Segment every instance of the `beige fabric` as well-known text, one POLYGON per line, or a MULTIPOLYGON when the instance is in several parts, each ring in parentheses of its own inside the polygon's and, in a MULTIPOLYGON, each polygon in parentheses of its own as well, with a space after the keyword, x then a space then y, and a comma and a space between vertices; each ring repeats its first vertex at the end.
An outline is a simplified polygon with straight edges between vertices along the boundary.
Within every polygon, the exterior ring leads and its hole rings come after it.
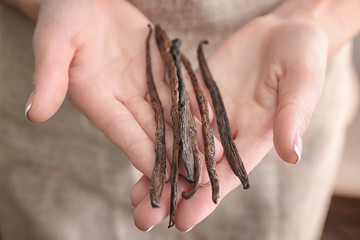
POLYGON ((180 37, 183 43, 181 47, 192 62, 195 67, 197 65, 196 52, 197 44, 202 40, 207 39, 210 43, 207 47, 207 52, 211 52, 236 30, 252 18, 267 13, 283 0, 238 0, 234 1, 212 0, 208 1, 188 0, 173 0, 169 1, 157 0, 153 1, 141 0, 129 0, 133 4, 145 14, 152 22, 161 24, 162 26, 172 38, 180 37))
MULTIPOLYGON (((44 124, 31 124, 24 119, 24 106, 32 89, 31 82, 33 63, 31 48, 31 37, 34 26, 32 22, 13 10, 0 7, 0 230, 3 240, 75 240, 162 239, 275 239, 318 239, 338 166, 346 127, 356 106, 357 96, 354 71, 350 61, 351 46, 345 46, 329 64, 327 80, 324 95, 314 115, 313 121, 305 137, 303 161, 297 166, 290 166, 279 160, 273 151, 251 174, 252 188, 248 191, 236 190, 229 195, 212 215, 186 235, 173 230, 167 230, 165 223, 148 233, 139 232, 133 224, 129 192, 133 183, 129 163, 124 154, 113 146, 109 141, 66 101, 56 116, 44 124)), ((248 20, 271 9, 278 1, 255 0, 227 1, 216 0, 208 1, 161 1, 133 0, 152 21, 161 22, 166 29, 179 29, 169 34, 183 38, 188 51, 196 47, 189 42, 195 43, 204 38, 209 39, 214 47, 233 31, 248 20), (165 9, 182 9, 177 12, 165 9), (179 23, 181 18, 188 22, 179 23), (175 21, 169 21, 170 14, 175 21)))

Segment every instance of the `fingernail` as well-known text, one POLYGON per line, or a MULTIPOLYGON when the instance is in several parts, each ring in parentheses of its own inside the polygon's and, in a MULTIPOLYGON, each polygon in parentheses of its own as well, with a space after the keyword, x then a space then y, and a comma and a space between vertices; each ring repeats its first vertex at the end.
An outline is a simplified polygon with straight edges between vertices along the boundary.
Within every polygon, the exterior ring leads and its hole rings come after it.
POLYGON ((294 139, 294 152, 296 153, 297 159, 294 163, 295 164, 297 164, 301 159, 303 143, 302 142, 301 132, 299 131, 298 131, 294 139))
POLYGON ((186 233, 190 231, 194 228, 194 226, 185 231, 185 233, 186 233))
POLYGON ((31 109, 32 103, 34 92, 32 92, 27 102, 25 110, 25 116, 29 121, 28 114, 29 110, 31 109))
POLYGON ((146 232, 147 232, 151 231, 154 227, 155 226, 151 226, 150 228, 145 231, 146 232))

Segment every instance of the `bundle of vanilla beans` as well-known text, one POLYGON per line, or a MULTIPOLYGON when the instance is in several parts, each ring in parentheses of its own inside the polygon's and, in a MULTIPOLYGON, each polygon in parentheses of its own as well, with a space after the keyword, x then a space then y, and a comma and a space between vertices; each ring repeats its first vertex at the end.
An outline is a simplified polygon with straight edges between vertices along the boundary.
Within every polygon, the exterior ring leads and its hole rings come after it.
MULTIPOLYGON (((178 192, 177 187, 179 170, 178 169, 179 161, 182 160, 186 169, 187 175, 186 177, 187 181, 194 184, 193 188, 188 192, 182 192, 182 198, 189 199, 196 192, 200 185, 202 172, 202 162, 198 146, 194 116, 190 107, 190 103, 185 89, 185 85, 181 69, 181 63, 183 63, 192 83, 200 110, 202 127, 202 133, 204 141, 204 152, 206 165, 212 188, 212 200, 216 204, 219 197, 219 180, 216 171, 216 164, 214 160, 215 151, 213 134, 210 123, 209 116, 208 103, 195 75, 190 62, 185 55, 181 53, 180 49, 181 41, 178 39, 171 41, 158 23, 155 28, 156 43, 160 52, 171 87, 171 95, 172 99, 171 112, 174 139, 170 180, 171 184, 171 195, 169 227, 175 226, 175 220, 176 204, 178 192)), ((160 207, 160 201, 163 188, 165 181, 166 157, 165 148, 165 128, 164 113, 154 81, 152 72, 150 50, 150 40, 152 32, 152 28, 149 24, 149 32, 146 42, 146 66, 147 84, 152 106, 155 112, 156 130, 156 144, 155 148, 156 154, 155 164, 151 180, 150 193, 151 203, 152 207, 160 207)), ((200 69, 206 86, 210 93, 215 112, 219 133, 226 157, 233 172, 240 180, 245 190, 249 187, 248 177, 232 137, 228 119, 224 105, 218 87, 213 79, 205 59, 202 48, 203 44, 207 44, 207 41, 202 41, 198 47, 198 57, 200 69)))

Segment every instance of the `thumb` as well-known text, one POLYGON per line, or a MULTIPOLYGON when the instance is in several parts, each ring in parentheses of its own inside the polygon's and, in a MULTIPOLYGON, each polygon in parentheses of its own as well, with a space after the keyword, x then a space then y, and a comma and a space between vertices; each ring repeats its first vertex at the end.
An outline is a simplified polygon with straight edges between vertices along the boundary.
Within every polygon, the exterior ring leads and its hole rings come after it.
POLYGON ((41 30, 35 32, 34 39, 35 70, 33 78, 34 86, 34 90, 30 96, 26 107, 25 114, 30 121, 37 122, 45 121, 55 114, 61 105, 66 95, 69 79, 68 72, 71 61, 74 54, 74 49, 71 45, 65 34, 52 30, 41 30))
POLYGON ((309 124, 314 110, 320 98, 322 93, 325 75, 326 58, 323 59, 315 58, 297 62, 286 69, 284 78, 279 81, 279 102, 276 114, 274 120, 274 146, 279 156, 285 161, 289 163, 297 163, 301 158, 303 144, 302 143, 302 136, 309 124))

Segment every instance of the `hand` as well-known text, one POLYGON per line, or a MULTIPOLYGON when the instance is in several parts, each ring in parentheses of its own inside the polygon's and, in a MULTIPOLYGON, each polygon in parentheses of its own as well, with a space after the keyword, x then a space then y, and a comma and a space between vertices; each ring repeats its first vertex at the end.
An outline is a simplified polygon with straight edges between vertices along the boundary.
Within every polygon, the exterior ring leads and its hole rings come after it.
MULTIPOLYGON (((302 18, 284 19, 280 16, 273 14, 251 21, 220 46, 208 60, 209 66, 220 89, 228 113, 234 139, 246 168, 249 172, 256 166, 270 149, 274 146, 281 158, 290 163, 295 163, 300 160, 302 148, 302 135, 305 131, 310 121, 312 113, 322 93, 328 50, 328 43, 327 38, 321 28, 313 23, 302 18)), ((169 184, 165 187, 160 209, 151 208, 147 191, 149 187, 149 180, 143 176, 134 187, 131 194, 133 204, 136 208, 134 214, 134 220, 139 229, 145 230, 159 223, 168 216, 170 188, 169 184)), ((177 228, 181 231, 186 231, 200 222, 210 214, 216 207, 211 199, 211 186, 209 184, 200 188, 194 196, 189 200, 178 199, 178 207, 175 220, 177 228)), ((232 172, 226 160, 222 159, 217 165, 217 169, 220 179, 220 200, 241 183, 232 172)), ((184 180, 180 178, 179 193, 188 188, 184 180)))
MULTIPOLYGON (((134 164, 148 177, 151 172, 151 167, 149 163, 145 164, 140 161, 147 161, 154 151, 152 147, 153 143, 146 133, 146 130, 151 130, 153 117, 151 106, 145 101, 146 91, 145 77, 144 69, 146 28, 149 21, 139 12, 125 1, 97 1, 79 0, 75 1, 67 0, 63 1, 45 0, 42 4, 34 36, 35 71, 34 76, 35 90, 29 100, 31 107, 27 114, 30 120, 36 122, 44 121, 51 117, 59 108, 68 92, 73 103, 111 140, 117 145, 127 150, 128 157, 134 159, 134 164)), ((163 70, 158 68, 156 72, 160 72, 163 70)))
MULTIPOLYGON (((126 1, 76 0, 45 0, 42 5, 34 37, 35 70, 34 77, 35 90, 29 99, 30 108, 27 115, 30 120, 36 122, 44 121, 51 117, 58 109, 62 103, 67 93, 76 107, 80 109, 114 144, 124 150, 136 168, 150 178, 155 160, 155 129, 154 112, 149 101, 145 75, 145 40, 148 33, 148 20, 136 9, 126 1)), ((160 55, 157 48, 153 34, 151 42, 151 47, 154 78, 165 111, 166 129, 167 155, 171 160, 172 146, 172 138, 170 108, 171 100, 169 87, 164 78, 165 73, 160 55)), ((217 140, 218 153, 215 157, 219 161, 222 156, 221 144, 217 140)), ((208 182, 208 176, 204 174, 203 183, 208 182)), ((170 172, 169 163, 166 172, 170 172)), ((180 170, 185 175, 185 168, 180 170)), ((201 134, 199 130, 199 140, 201 134)))

